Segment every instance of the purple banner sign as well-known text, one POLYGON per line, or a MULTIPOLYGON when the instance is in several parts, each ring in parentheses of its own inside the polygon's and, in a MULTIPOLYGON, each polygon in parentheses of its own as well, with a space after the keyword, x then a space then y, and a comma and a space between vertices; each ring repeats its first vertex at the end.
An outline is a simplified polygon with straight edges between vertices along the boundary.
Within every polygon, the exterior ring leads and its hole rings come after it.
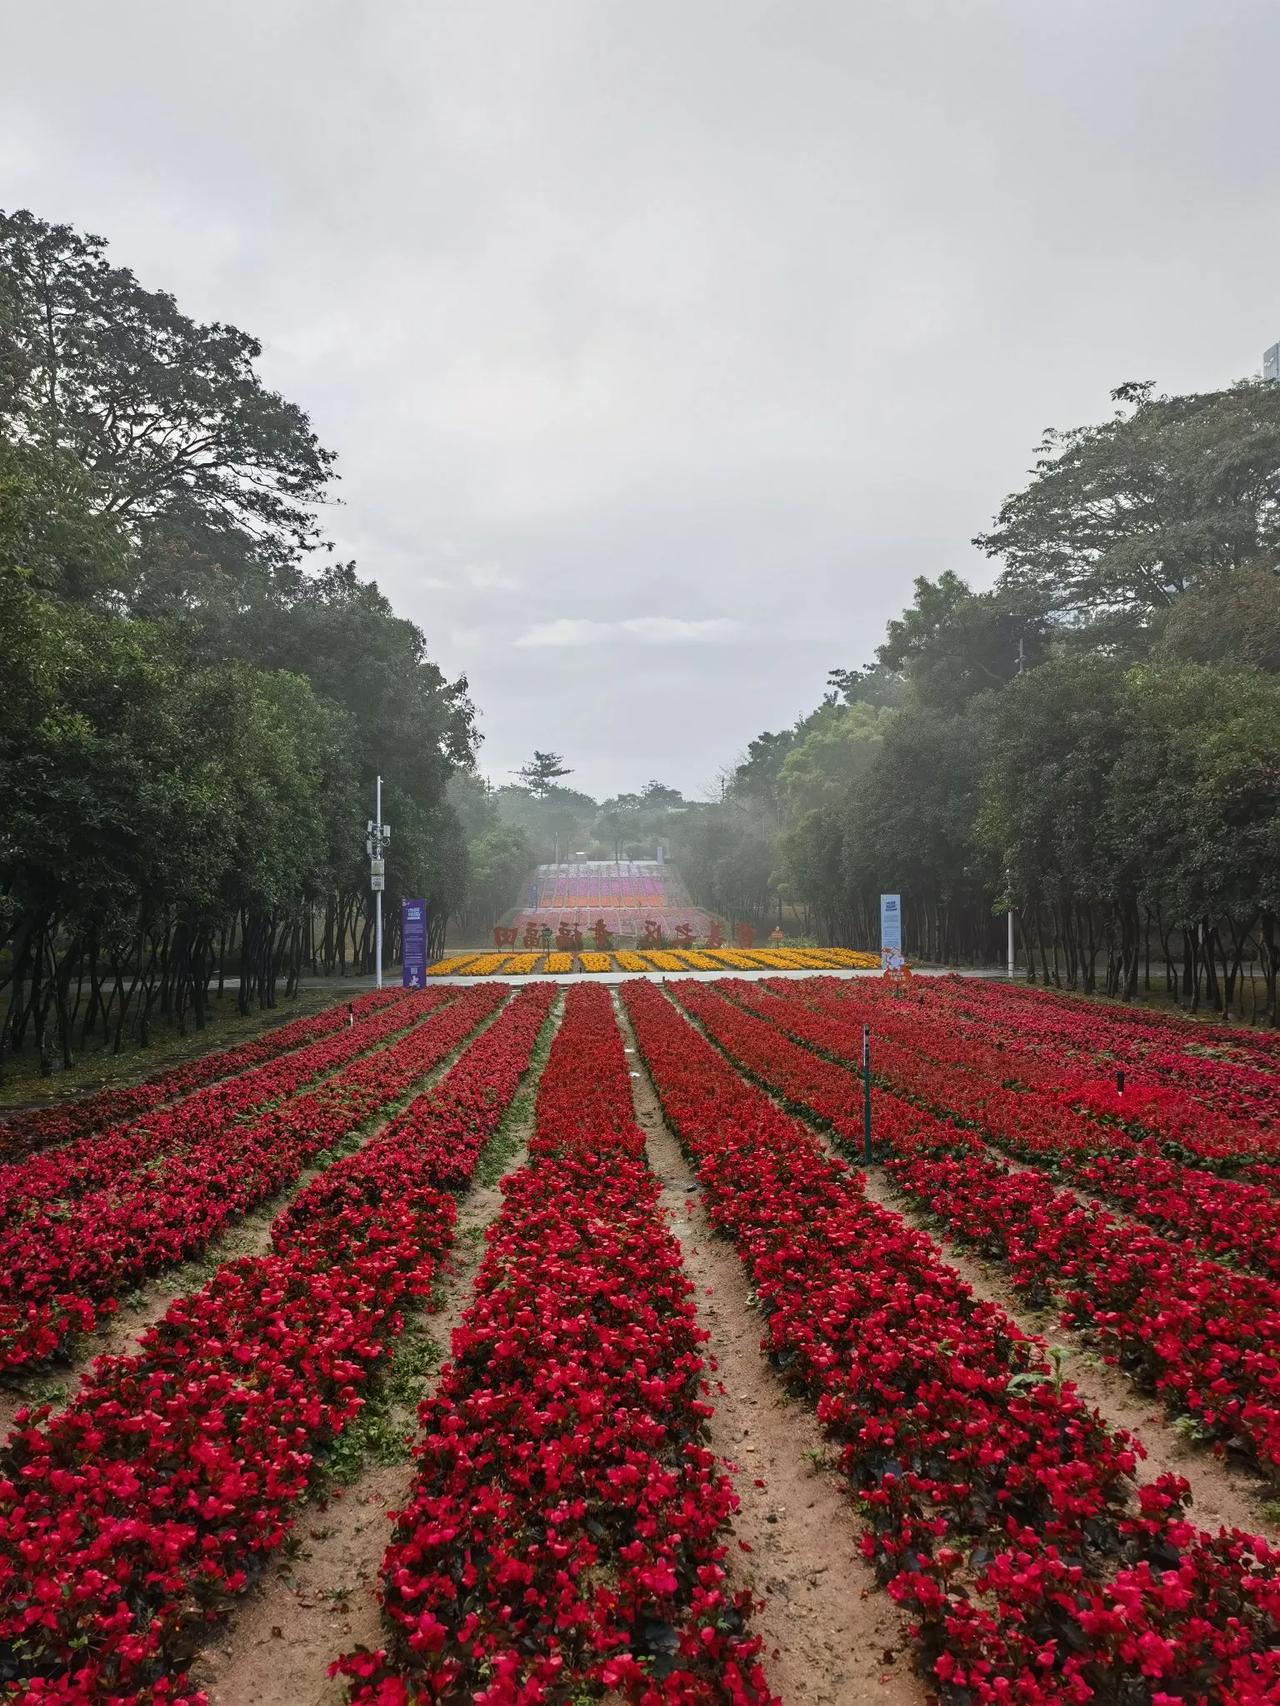
POLYGON ((422 988, 425 984, 427 940, 427 907, 424 899, 403 899, 401 904, 402 958, 402 986, 412 988, 422 988))

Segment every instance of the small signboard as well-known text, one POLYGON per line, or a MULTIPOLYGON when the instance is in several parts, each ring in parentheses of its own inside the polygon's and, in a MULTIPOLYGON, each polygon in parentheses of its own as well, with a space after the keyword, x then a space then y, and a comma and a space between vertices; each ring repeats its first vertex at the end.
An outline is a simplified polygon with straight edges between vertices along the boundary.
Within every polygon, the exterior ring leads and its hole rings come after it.
POLYGON ((402 899, 401 927, 402 937, 402 986, 409 988, 420 988, 424 986, 426 971, 427 937, 427 910, 425 899, 402 899))
POLYGON ((372 892, 382 892, 385 888, 385 859, 380 858, 371 858, 370 865, 370 883, 372 892))
POLYGON ((881 956, 882 966, 887 969, 900 969, 902 964, 901 899, 900 894, 882 894, 880 898, 881 910, 881 956))

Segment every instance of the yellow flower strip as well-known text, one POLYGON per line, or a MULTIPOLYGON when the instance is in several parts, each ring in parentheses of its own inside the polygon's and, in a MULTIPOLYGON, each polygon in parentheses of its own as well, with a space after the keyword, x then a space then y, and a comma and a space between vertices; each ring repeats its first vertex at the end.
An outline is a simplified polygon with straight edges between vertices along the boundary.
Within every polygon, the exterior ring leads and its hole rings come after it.
POLYGON ((503 975, 526 975, 533 971, 540 957, 540 953, 532 952, 521 952, 508 955, 502 968, 503 975))
POLYGON ((738 969, 759 969, 753 960, 743 952, 735 949, 721 948, 704 950, 708 957, 714 959, 717 967, 728 966, 738 969))
POLYGON ((605 972, 611 970, 611 954, 601 951, 583 951, 579 956, 581 967, 584 972, 605 972))
POLYGON ((552 974, 564 974, 573 971, 573 954, 563 951, 554 951, 547 954, 543 968, 544 972, 552 974))
POLYGON ((426 975, 433 976, 447 975, 458 972, 468 965, 476 956, 472 954, 464 954, 444 958, 428 966, 426 975))

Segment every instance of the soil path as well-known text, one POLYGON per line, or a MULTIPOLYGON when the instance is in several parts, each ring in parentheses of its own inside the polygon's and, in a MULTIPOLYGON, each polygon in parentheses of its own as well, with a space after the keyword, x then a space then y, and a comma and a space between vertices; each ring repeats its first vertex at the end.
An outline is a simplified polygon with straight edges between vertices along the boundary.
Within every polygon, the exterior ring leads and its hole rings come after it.
POLYGON ((712 1368, 711 1448, 735 1467, 734 1484, 740 1499, 727 1566, 735 1586, 749 1588, 763 1603, 752 1624, 764 1640, 763 1661, 769 1685, 790 1706, 864 1706, 920 1706, 927 1694, 912 1668, 905 1620, 883 1592, 860 1550, 860 1526, 851 1500, 828 1463, 828 1451, 816 1419, 804 1404, 789 1398, 760 1350, 761 1326, 742 1265, 729 1243, 715 1233, 702 1207, 696 1178, 667 1124, 625 1014, 619 1013, 634 1077, 636 1116, 645 1133, 649 1161, 662 1185, 662 1202, 681 1247, 712 1368))
MULTIPOLYGON (((346 1699, 344 1683, 326 1678, 327 1666, 344 1651, 384 1644, 376 1587, 395 1512, 407 1502, 415 1469, 409 1460, 366 1467, 348 1487, 332 1489, 327 1500, 318 1494, 298 1508, 294 1532, 300 1543, 292 1556, 277 1555, 256 1590, 235 1609, 222 1632, 198 1659, 192 1671, 193 1684, 207 1691, 210 1706, 318 1706, 346 1699)), ((480 1159, 474 1185, 459 1201, 454 1249, 442 1281, 439 1309, 420 1318, 434 1349, 432 1375, 418 1395, 434 1390, 455 1329, 472 1300, 474 1280, 486 1249, 483 1231, 499 1214, 503 1201, 500 1181, 524 1164, 533 1123, 535 1081, 551 1034, 545 1029, 539 1041, 535 1072, 527 1075, 509 1116, 480 1159)), ((407 1433, 414 1431, 412 1408, 400 1418, 407 1433)), ((559 1006, 552 1013, 552 1027, 559 1025, 559 1006)))

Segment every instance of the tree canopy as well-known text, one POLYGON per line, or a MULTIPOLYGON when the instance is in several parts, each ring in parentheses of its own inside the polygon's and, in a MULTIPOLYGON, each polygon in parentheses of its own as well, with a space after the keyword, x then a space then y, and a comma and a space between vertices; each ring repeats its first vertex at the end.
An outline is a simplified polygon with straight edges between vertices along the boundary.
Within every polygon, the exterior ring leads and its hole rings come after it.
POLYGON ((228 324, 201 325, 108 258, 101 240, 20 212, 0 216, 0 671, 0 994, 0 1051, 34 1041, 46 1063, 99 1033, 118 1045, 127 1027, 145 1037, 155 1011, 202 1023, 212 988, 236 976, 240 1003, 273 1004, 281 976, 292 987, 301 970, 369 966, 373 931, 363 833, 378 771, 387 776, 385 814, 396 826, 387 869, 389 952, 395 956, 399 895, 427 897, 434 947, 468 900, 469 845, 448 793, 451 777, 473 766, 478 737, 466 680, 448 681, 430 657, 424 633, 395 613, 372 579, 323 553, 317 508, 328 496, 334 464, 303 411, 261 382, 258 341, 228 324))
POLYGON ((1169 991, 1192 1003, 1239 1004, 1243 966, 1261 966, 1266 1011, 1276 1016, 1280 782, 1280 384, 1248 382, 1202 396, 1161 396, 1148 384, 1119 386, 1108 421, 1045 434, 1029 483, 1006 500, 979 546, 1002 565, 994 586, 977 592, 953 568, 915 581, 913 602, 889 627, 870 664, 832 669, 823 703, 791 728, 757 735, 728 776, 724 796, 696 825, 689 875, 698 900, 730 899, 757 920, 788 898, 827 939, 858 947, 876 942, 878 893, 901 891, 909 952, 941 960, 1001 958, 1004 907, 1016 909, 1021 955, 1030 975, 1079 987, 1135 993, 1154 949, 1169 991), (755 870, 754 898, 730 873, 755 870))

